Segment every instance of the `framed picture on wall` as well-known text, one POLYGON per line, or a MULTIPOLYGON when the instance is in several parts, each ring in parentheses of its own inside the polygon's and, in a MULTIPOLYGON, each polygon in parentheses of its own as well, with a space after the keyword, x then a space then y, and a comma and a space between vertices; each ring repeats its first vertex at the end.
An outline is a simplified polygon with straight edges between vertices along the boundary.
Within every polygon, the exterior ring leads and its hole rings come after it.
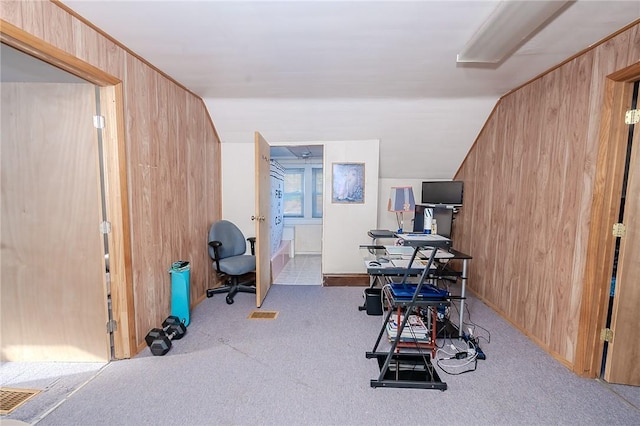
POLYGON ((332 163, 332 203, 364 204, 365 163, 332 163))

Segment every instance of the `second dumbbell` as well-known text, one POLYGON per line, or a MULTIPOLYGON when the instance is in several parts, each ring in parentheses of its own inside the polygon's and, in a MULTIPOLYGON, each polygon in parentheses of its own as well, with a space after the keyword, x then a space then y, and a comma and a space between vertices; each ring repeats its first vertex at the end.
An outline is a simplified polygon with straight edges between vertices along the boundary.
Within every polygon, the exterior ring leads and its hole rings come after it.
POLYGON ((180 340, 186 333, 186 326, 180 321, 178 317, 170 316, 163 323, 163 329, 155 328, 149 331, 149 332, 145 338, 146 342, 154 356, 161 356, 166 354, 171 348, 172 344, 172 340, 180 340))

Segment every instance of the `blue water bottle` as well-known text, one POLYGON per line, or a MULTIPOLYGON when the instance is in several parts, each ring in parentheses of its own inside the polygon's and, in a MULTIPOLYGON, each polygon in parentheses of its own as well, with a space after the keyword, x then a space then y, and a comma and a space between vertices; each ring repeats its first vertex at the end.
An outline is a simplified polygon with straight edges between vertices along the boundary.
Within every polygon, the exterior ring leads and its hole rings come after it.
POLYGON ((186 261, 178 261, 173 263, 171 268, 169 271, 171 274, 171 316, 177 316, 185 326, 188 326, 190 322, 190 264, 186 261))

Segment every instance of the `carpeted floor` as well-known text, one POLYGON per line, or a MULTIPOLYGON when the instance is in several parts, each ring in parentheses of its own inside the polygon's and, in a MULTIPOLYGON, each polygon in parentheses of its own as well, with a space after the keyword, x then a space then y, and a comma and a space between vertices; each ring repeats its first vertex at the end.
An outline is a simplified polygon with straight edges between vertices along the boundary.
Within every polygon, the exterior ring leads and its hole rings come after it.
MULTIPOLYGON (((3 364, 1 371, 2 386, 46 387, 44 391, 4 418, 42 425, 357 425, 442 422, 457 425, 569 424, 610 425, 640 424, 640 388, 609 385, 600 381, 577 377, 473 297, 468 302, 470 318, 465 316, 481 340, 487 359, 478 362, 476 371, 450 376, 438 368, 439 375, 449 388, 445 391, 418 389, 372 388, 369 381, 380 374, 376 361, 365 357, 365 352, 371 350, 382 324, 382 316, 370 316, 357 308, 363 301, 363 288, 273 285, 261 309, 278 311, 276 320, 252 320, 247 318, 255 308, 254 296, 240 294, 233 305, 226 305, 224 297, 218 295, 203 302, 194 309, 187 335, 175 344, 167 355, 154 358, 147 349, 130 360, 117 361, 104 365, 86 365, 84 371, 73 371, 76 366, 51 370, 46 378, 35 379, 15 373, 25 365, 3 364)), ((462 342, 440 341, 443 348, 462 342)))

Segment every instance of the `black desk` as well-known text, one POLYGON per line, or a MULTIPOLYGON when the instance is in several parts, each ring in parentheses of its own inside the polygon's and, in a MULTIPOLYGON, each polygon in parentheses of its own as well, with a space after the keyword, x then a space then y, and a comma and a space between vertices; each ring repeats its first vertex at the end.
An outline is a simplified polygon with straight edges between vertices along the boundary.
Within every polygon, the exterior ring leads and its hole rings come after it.
MULTIPOLYGON (((473 258, 469 255, 451 248, 447 248, 447 252, 451 255, 442 259, 436 257, 428 274, 428 278, 450 279, 456 281, 460 280, 460 297, 458 331, 462 333, 463 320, 465 307, 466 287, 468 276, 468 262, 473 258), (449 265, 450 260, 462 260, 462 271, 452 269, 449 265)), ((417 277, 422 274, 424 267, 415 268, 397 267, 390 262, 376 264, 377 260, 381 258, 386 259, 393 257, 388 254, 385 245, 361 245, 359 249, 364 250, 364 261, 367 272, 370 278, 370 288, 375 287, 378 282, 381 288, 384 284, 382 280, 388 277, 399 277, 408 276, 417 277)), ((395 236, 396 234, 390 231, 378 230, 373 231, 369 231, 369 236, 387 233, 391 233, 395 236)))

